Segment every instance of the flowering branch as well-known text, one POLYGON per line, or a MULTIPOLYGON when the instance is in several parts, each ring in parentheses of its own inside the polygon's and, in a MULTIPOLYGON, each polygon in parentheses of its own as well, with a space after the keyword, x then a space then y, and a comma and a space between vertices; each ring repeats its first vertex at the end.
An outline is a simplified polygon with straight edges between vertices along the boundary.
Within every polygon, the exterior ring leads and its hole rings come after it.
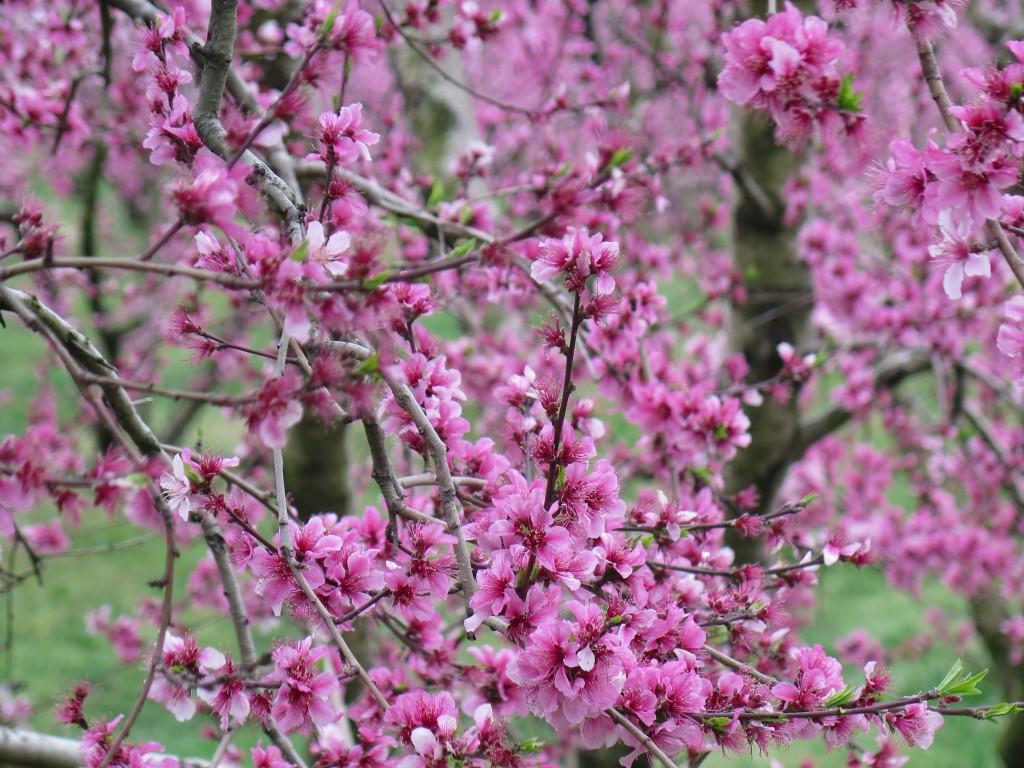
MULTIPOLYGON (((919 38, 915 34, 917 52, 922 68, 922 73, 931 95, 937 106, 945 126, 950 133, 954 134, 960 131, 960 122, 953 113, 953 104, 947 93, 931 44, 927 39, 919 38)), ((1024 262, 1006 236, 999 222, 994 219, 988 219, 985 224, 990 235, 995 239, 998 249, 1020 285, 1024 288, 1024 262)), ((910 29, 914 32, 912 23, 910 29)))
POLYGON ((665 768, 677 768, 676 764, 671 759, 647 734, 624 715, 616 709, 612 708, 607 711, 608 715, 616 722, 640 741, 640 742, 649 753, 660 761, 665 768))

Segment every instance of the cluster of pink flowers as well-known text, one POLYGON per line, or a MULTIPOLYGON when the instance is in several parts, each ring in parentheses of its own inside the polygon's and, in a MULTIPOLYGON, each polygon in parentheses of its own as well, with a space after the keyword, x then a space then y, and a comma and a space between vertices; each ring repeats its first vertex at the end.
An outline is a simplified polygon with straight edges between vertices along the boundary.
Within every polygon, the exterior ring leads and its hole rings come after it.
MULTIPOLYGON (((367 548, 356 531, 341 526, 336 522, 316 517, 300 528, 293 525, 293 557, 308 585, 336 615, 341 616, 368 599, 370 593, 380 589, 384 583, 381 573, 376 569, 378 552, 367 548)), ((295 611, 312 617, 314 610, 304 595, 287 562, 279 552, 258 547, 245 554, 239 552, 235 558, 236 567, 247 566, 258 579, 255 590, 267 603, 276 615, 280 615, 285 604, 295 611)))
POLYGON ((360 8, 357 0, 349 0, 342 11, 341 4, 324 0, 314 0, 307 8, 302 24, 288 24, 286 32, 288 38, 283 47, 286 54, 299 60, 304 54, 311 54, 323 49, 344 54, 356 61, 362 61, 373 56, 381 48, 376 36, 373 16, 360 8))
POLYGON ((840 77, 835 65, 844 50, 843 44, 828 35, 828 25, 822 19, 812 16, 804 17, 795 6, 787 1, 785 10, 770 16, 766 21, 751 18, 721 37, 725 48, 725 65, 719 77, 719 87, 725 96, 736 103, 768 112, 776 123, 779 140, 796 143, 804 141, 814 132, 856 134, 860 129, 864 118, 859 111, 859 97, 852 92, 848 81, 840 77))
POLYGON ((206 503, 206 498, 212 491, 211 482, 225 469, 239 466, 238 457, 224 458, 207 452, 194 459, 189 448, 185 448, 182 452, 173 456, 171 472, 165 473, 160 478, 161 487, 171 509, 186 521, 194 504, 197 509, 206 503))
POLYGON ((615 287, 615 279, 610 273, 615 267, 619 258, 619 244, 613 241, 605 241, 600 233, 590 236, 586 231, 571 228, 561 240, 548 239, 541 243, 531 269, 532 276, 538 280, 546 280, 560 276, 569 292, 579 292, 585 288, 589 278, 595 277, 593 292, 599 295, 610 293, 615 287))
MULTIPOLYGON (((806 646, 792 608, 810 604, 820 568, 877 563, 894 586, 914 590, 931 574, 965 596, 1006 595, 1006 636, 1023 637, 1024 558, 1019 540, 1020 394, 1000 381, 1024 375, 1024 299, 1008 299, 994 235, 1024 236, 1024 197, 1011 195, 1024 153, 1024 42, 1008 44, 1019 62, 964 71, 981 96, 942 114, 957 129, 944 141, 905 108, 912 83, 881 70, 915 71, 914 46, 877 13, 850 13, 835 27, 794 7, 721 30, 735 3, 570 2, 262 0, 239 4, 229 80, 217 111, 228 146, 205 146, 193 121, 205 55, 225 4, 170 0, 161 14, 144 3, 8 0, 18 12, 0 15, 0 146, 11 159, 0 192, 45 184, 47 205, 84 189, 82 251, 103 260, 66 257, 68 232, 31 202, 0 233, 0 333, 38 330, 84 394, 80 409, 56 408, 45 392, 27 409, 0 390, 0 415, 16 434, 0 439, 0 534, 11 581, 27 581, 91 519, 160 533, 170 561, 166 604, 150 592, 135 608, 93 610, 86 625, 127 665, 150 667, 148 699, 221 739, 224 765, 243 759, 227 741, 240 725, 262 726, 276 743, 250 750, 256 768, 294 768, 289 738, 309 739, 317 768, 546 768, 570 762, 572 750, 626 744, 629 763, 654 747, 691 763, 713 750, 741 753, 820 736, 831 748, 858 743, 871 727, 883 738, 874 754, 855 749, 850 765, 895 764, 893 737, 926 749, 941 723, 934 701, 888 694, 889 676, 875 662, 885 649, 856 635, 835 659, 820 645, 806 646), (752 154, 730 129, 730 101, 773 118, 778 139, 801 146, 801 170, 784 186, 752 179, 731 158, 752 154), (805 284, 760 290, 765 267, 731 258, 755 202, 805 284), (141 259, 110 257, 133 243, 115 232, 112 200, 135 222, 155 222, 141 259), (326 466, 291 479, 297 437, 323 427, 326 466), (231 616, 241 653, 208 644, 200 615, 231 616), (934 378, 937 393, 921 406, 893 392, 908 377, 934 378), (534 716, 558 732, 548 745, 520 737, 519 719, 534 716), (189 403, 169 417, 139 401, 166 397, 189 403), (197 427, 215 451, 173 448, 197 427), (224 431, 193 421, 216 409, 232 426, 224 431), (191 354, 194 368, 180 377, 161 368, 191 354), (48 32, 36 51, 23 40, 34 23, 48 32), (313 480, 332 485, 325 500, 306 501, 313 480), (864 173, 887 145, 892 158, 872 176, 864 173), (895 485, 911 497, 909 513, 893 504, 895 485), (863 100, 845 66, 874 89, 863 100), (765 310, 744 322, 738 306, 765 310), (716 90, 707 75, 724 59, 716 90)), ((77 685, 58 716, 84 731, 84 763, 172 768, 156 743, 115 743, 124 721, 90 721, 87 685, 77 685)), ((920 46, 956 23, 955 1, 890 2, 920 46)), ((981 41, 942 49, 943 62, 978 57, 981 41)), ((869 0, 833 0, 835 15, 867 7, 869 0)))
MULTIPOLYGON (((987 221, 1012 220, 1019 206, 1014 197, 1001 192, 1016 184, 1021 173, 1021 159, 1024 154, 1024 121, 1013 92, 1024 85, 1024 65, 1017 61, 1000 70, 993 68, 970 68, 964 72, 965 78, 982 92, 976 103, 950 107, 950 113, 959 125, 942 148, 930 137, 924 151, 919 151, 905 138, 890 143, 892 157, 878 175, 877 201, 899 208, 909 210, 916 219, 939 227, 942 240, 929 250, 936 262, 947 264, 943 286, 949 298, 960 299, 965 276, 990 276, 989 256, 992 246, 984 227, 987 221)), ((1012 41, 1007 45, 1019 60, 1024 55, 1024 43, 1012 41)))
POLYGON ((324 113, 319 116, 316 137, 320 145, 319 152, 309 155, 306 159, 319 159, 328 164, 350 165, 361 159, 369 163, 371 158, 368 147, 378 143, 380 136, 362 127, 362 104, 357 103, 341 107, 338 113, 324 113))

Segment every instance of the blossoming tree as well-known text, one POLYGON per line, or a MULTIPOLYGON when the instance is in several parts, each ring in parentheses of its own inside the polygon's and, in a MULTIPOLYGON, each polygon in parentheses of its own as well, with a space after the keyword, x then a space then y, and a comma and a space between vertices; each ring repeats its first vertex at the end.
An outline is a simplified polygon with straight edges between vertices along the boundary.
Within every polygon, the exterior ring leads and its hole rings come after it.
POLYGON ((47 342, 48 388, 4 406, 28 414, 27 428, 0 441, 0 512, 5 590, 42 573, 49 558, 76 552, 76 529, 104 513, 162 537, 166 555, 156 603, 139 573, 136 615, 89 605, 89 626, 140 672, 137 699, 112 719, 90 710, 90 686, 69 680, 59 719, 83 732, 73 751, 30 731, 3 730, 0 756, 21 764, 178 765, 174 732, 144 741, 132 732, 143 706, 213 729, 208 763, 363 768, 560 765, 578 750, 619 746, 623 764, 699 765, 711 752, 768 751, 804 738, 850 749, 850 766, 900 765, 899 742, 927 749, 945 716, 1010 717, 1005 760, 1019 759, 1016 700, 1024 683, 1021 373, 1024 369, 1024 198, 1015 194, 1024 147, 1024 55, 1011 2, 824 0, 819 8, 709 0, 480 1, 11 0, 0 8, 0 113, 7 226, 0 240, 0 339, 35 333, 47 342), (1009 704, 968 707, 980 679, 958 664, 928 691, 903 692, 875 657, 841 664, 830 649, 804 643, 785 605, 812 600, 820 568, 878 566, 896 588, 915 590, 932 575, 969 601, 1009 704), (231 617, 233 644, 215 644, 187 620, 197 610, 231 617), (219 452, 200 444, 196 428, 226 418, 219 452), (231 743, 243 728, 263 734, 245 755, 231 743), (206 552, 187 574, 177 556, 189 546, 206 552), (559 735, 541 744, 535 720, 559 735))

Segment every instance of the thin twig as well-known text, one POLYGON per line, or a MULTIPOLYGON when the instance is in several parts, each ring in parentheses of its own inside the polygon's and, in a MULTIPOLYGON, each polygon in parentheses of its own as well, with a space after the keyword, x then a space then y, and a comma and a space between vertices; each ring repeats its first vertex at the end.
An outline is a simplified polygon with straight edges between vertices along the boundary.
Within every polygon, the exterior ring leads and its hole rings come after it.
POLYGON ((650 754, 657 758, 666 768, 678 768, 673 760, 641 729, 615 708, 611 708, 606 711, 609 716, 636 738, 650 754))
POLYGON ((708 645, 704 645, 704 650, 714 659, 720 663, 730 668, 748 675, 767 685, 776 685, 779 681, 774 678, 759 671, 753 667, 737 660, 708 645))

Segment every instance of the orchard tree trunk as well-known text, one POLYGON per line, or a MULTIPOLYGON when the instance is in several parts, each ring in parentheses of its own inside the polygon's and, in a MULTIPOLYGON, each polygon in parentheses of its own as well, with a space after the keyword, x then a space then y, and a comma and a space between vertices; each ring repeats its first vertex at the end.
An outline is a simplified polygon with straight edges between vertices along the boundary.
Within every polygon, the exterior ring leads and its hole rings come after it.
MULTIPOLYGON (((733 219, 733 258, 747 294, 745 300, 732 306, 729 337, 730 349, 743 355, 749 367, 748 382, 755 383, 774 377, 783 366, 776 347, 784 342, 801 351, 809 342, 812 285, 809 267, 796 256, 794 229, 784 224, 783 186, 797 171, 798 161, 787 148, 777 145, 770 122, 744 112, 737 134, 735 166, 731 169, 738 189, 733 219)), ((800 416, 796 392, 785 404, 768 397, 758 406, 746 406, 750 423, 751 444, 730 463, 727 473, 727 493, 735 493, 753 485, 759 493, 758 515, 774 508, 776 494, 790 464, 799 456, 800 416)), ((737 539, 731 543, 740 561, 755 560, 759 554, 749 540, 737 539)))
MULTIPOLYGON (((1001 627, 1003 623, 1010 615, 1006 602, 999 594, 989 593, 973 598, 970 606, 975 627, 991 656, 997 679, 1007 701, 1019 701, 1024 695, 1024 664, 1015 664, 1011 661, 1012 651, 1011 642, 1001 627)), ((999 740, 999 754, 1006 768, 1024 768, 1024 712, 1009 717, 999 740)))
POLYGON ((349 514, 352 506, 352 494, 349 478, 350 465, 347 443, 347 424, 325 425, 314 415, 307 412, 302 419, 291 431, 285 453, 285 479, 291 500, 300 518, 306 522, 313 516, 330 512, 342 516, 349 514))

